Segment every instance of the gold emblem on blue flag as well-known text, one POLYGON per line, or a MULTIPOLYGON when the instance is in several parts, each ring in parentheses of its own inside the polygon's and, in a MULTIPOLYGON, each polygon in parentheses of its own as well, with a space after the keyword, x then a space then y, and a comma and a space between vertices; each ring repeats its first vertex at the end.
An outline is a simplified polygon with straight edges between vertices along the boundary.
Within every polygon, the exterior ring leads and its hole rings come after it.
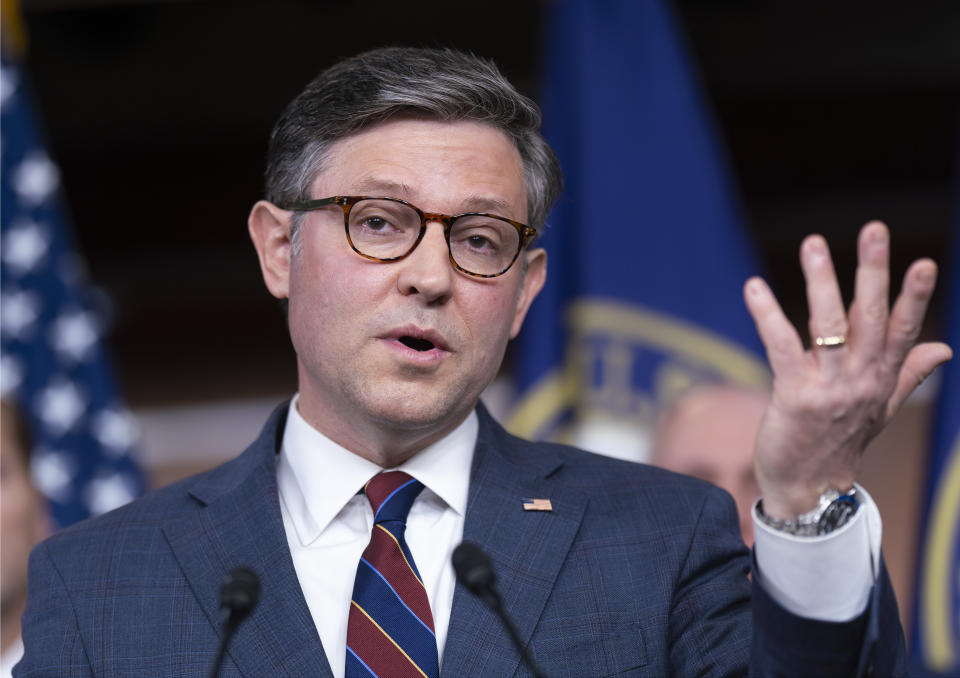
POLYGON ((632 459, 646 459, 652 430, 661 408, 695 384, 722 382, 763 389, 769 385, 769 370, 755 355, 726 338, 682 320, 635 305, 608 299, 581 298, 570 305, 566 314, 567 341, 563 364, 547 373, 531 387, 507 424, 516 435, 537 439, 549 439, 632 459))

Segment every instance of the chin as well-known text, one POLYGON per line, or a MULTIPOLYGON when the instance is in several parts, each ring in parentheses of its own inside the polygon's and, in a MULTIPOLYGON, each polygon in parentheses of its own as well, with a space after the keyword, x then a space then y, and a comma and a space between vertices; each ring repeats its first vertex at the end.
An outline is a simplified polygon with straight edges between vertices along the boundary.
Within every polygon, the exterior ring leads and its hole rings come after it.
POLYGON ((458 420, 457 413, 449 408, 433 407, 407 401, 387 408, 380 408, 371 413, 385 426, 394 429, 412 431, 424 431, 443 428, 449 425, 454 418, 458 420))
POLYGON ((472 407, 476 398, 471 399, 462 392, 435 393, 421 387, 410 387, 406 388, 392 388, 387 391, 376 389, 363 398, 366 411, 384 426, 398 430, 417 431, 439 430, 454 427, 464 418, 472 407))

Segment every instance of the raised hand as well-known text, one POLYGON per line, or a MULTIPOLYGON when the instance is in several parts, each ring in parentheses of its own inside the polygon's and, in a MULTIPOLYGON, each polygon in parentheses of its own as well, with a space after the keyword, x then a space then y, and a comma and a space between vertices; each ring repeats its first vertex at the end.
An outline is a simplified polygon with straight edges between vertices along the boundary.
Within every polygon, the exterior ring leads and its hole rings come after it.
POLYGON ((744 288, 746 302, 765 347, 774 377, 772 398, 758 434, 755 462, 758 483, 764 498, 764 512, 773 518, 790 519, 815 507, 820 494, 830 486, 842 490, 853 485, 866 444, 883 428, 909 394, 938 366, 953 356, 950 347, 940 342, 915 344, 937 279, 937 266, 931 259, 921 259, 910 265, 892 310, 889 305, 889 231, 882 222, 870 222, 860 230, 854 301, 846 311, 826 242, 820 235, 809 235, 801 245, 800 258, 805 280, 810 315, 809 328, 812 346, 808 351, 767 285, 761 278, 750 278, 744 288))

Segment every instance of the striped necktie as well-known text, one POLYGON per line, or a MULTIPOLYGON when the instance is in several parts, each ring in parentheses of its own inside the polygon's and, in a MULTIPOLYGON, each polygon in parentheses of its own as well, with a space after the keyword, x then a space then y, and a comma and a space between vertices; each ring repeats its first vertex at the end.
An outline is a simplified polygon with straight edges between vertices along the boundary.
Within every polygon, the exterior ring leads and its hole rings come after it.
POLYGON ((433 619, 425 589, 404 537, 407 516, 414 500, 423 488, 421 483, 404 472, 393 471, 377 474, 363 488, 374 512, 374 525, 369 543, 362 555, 357 570, 349 614, 346 655, 346 678, 438 678, 439 662, 433 619))

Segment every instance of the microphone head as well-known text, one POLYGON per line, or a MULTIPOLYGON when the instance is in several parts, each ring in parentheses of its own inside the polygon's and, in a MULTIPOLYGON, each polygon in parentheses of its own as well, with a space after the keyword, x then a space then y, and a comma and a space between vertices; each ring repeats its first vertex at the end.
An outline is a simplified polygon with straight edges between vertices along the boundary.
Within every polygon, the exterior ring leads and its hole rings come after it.
POLYGON ((250 613, 258 601, 260 592, 260 580, 254 571, 246 566, 240 566, 231 570, 225 579, 221 591, 221 608, 229 610, 231 617, 242 619, 250 613))
POLYGON ((479 595, 492 591, 495 583, 495 576, 491 561, 485 552, 476 544, 469 542, 464 542, 455 548, 452 557, 452 562, 458 581, 474 594, 479 595))

